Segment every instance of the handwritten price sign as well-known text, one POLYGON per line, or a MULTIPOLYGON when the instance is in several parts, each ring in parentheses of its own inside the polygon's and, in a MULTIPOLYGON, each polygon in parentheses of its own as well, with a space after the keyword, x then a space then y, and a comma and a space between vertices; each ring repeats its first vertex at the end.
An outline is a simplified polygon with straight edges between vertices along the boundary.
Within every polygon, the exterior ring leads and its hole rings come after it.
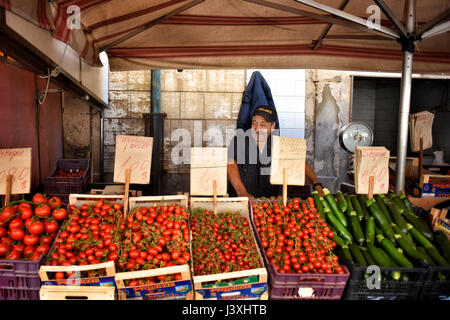
POLYGON ((137 184, 150 184, 151 165, 153 142, 153 137, 132 136, 118 135, 116 138, 115 164, 114 167, 114 182, 121 183, 125 183, 125 172, 128 168, 131 172, 130 177, 130 183, 137 184))
POLYGON ((423 138, 423 151, 432 147, 432 127, 434 118, 434 114, 426 111, 410 115, 410 136, 411 148, 414 153, 420 151, 420 139, 423 138))
POLYGON ((389 168, 388 170, 390 151, 383 147, 355 147, 355 181, 356 193, 361 194, 368 194, 369 188, 369 180, 370 176, 374 176, 374 194, 384 194, 388 193, 389 183, 389 168))
POLYGON ((217 184, 217 195, 225 195, 227 190, 227 149, 225 148, 210 147, 206 148, 194 147, 191 150, 191 156, 190 187, 190 194, 195 195, 209 196, 213 195, 213 181, 215 180, 217 184))
POLYGON ((272 145, 272 154, 271 171, 270 184, 283 184, 283 169, 286 169, 287 183, 289 185, 296 185, 303 186, 305 183, 305 170, 306 148, 306 139, 273 136, 272 145))
POLYGON ((6 179, 8 175, 12 175, 12 185, 11 194, 26 194, 30 192, 31 184, 31 157, 32 148, 22 148, 20 149, 0 149, 0 194, 6 194, 6 179))

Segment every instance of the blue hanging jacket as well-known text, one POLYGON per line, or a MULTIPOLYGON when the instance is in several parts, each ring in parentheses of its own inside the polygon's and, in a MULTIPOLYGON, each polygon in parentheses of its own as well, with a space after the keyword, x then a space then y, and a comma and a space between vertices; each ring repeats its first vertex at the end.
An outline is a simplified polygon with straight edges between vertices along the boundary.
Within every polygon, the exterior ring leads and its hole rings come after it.
MULTIPOLYGON (((241 107, 238 115, 237 124, 237 129, 242 129, 245 131, 251 128, 252 115, 255 109, 259 106, 263 105, 267 105, 273 107, 276 111, 276 108, 272 96, 270 88, 266 81, 262 75, 259 71, 255 71, 252 75, 246 88, 243 94, 241 107)), ((275 129, 279 129, 279 120, 277 114, 276 125, 275 129)))

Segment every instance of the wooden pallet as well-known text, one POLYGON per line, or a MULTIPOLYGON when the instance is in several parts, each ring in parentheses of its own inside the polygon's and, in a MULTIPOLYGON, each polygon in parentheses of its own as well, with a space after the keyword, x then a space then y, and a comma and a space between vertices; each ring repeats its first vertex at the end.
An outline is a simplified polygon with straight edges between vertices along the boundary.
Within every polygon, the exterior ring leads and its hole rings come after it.
MULTIPOLYGON (((181 281, 191 281, 191 274, 190 269, 188 264, 184 264, 186 265, 181 265, 162 268, 146 270, 138 271, 117 273, 115 276, 116 285, 118 289, 118 300, 127 300, 126 294, 123 289, 127 289, 131 288, 135 289, 150 290, 159 286, 159 284, 152 285, 148 285, 132 287, 127 287, 125 284, 125 280, 139 279, 151 277, 155 277, 163 275, 169 275, 179 273, 181 273, 182 279, 177 281, 173 281, 173 288, 181 281)), ((186 294, 186 300, 193 300, 193 292, 192 290, 186 294)))
POLYGON ((99 286, 95 287, 83 286, 55 286, 43 285, 40 289, 40 300, 115 300, 115 287, 106 287, 99 286))
MULTIPOLYGON (((258 283, 267 283, 268 276, 264 264, 261 253, 251 226, 248 203, 248 197, 236 197, 234 198, 217 198, 217 211, 218 213, 230 211, 233 212, 240 212, 241 216, 247 219, 248 223, 255 245, 259 258, 262 267, 256 269, 232 272, 209 275, 197 276, 193 273, 193 278, 195 294, 195 300, 202 300, 205 298, 196 290, 209 290, 202 288, 202 285, 207 282, 216 281, 220 280, 224 282, 230 279, 254 276, 258 276, 258 283)), ((212 211, 214 207, 213 198, 194 197, 196 198, 190 198, 190 204, 191 210, 198 208, 200 208, 212 211)), ((264 300, 268 300, 268 293, 266 290, 259 299, 264 300)), ((212 290, 222 290, 227 291, 227 287, 213 288, 212 290)), ((194 271, 193 264, 193 259, 191 259, 191 267, 194 271)), ((236 285, 234 287, 238 287, 241 285, 236 285)))
POLYGON ((187 209, 188 207, 188 194, 178 195, 156 196, 132 197, 129 198, 129 206, 130 210, 137 207, 144 206, 155 206, 163 204, 176 204, 182 206, 187 209))

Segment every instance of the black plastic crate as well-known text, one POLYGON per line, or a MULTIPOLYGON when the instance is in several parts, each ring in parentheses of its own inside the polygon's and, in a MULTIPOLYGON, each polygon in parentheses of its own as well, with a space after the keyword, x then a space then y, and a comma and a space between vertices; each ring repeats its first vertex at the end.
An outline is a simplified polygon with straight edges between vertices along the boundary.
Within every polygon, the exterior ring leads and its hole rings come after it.
POLYGON ((434 266, 429 268, 420 296, 420 300, 450 300, 450 267, 442 267, 434 266))
POLYGON ((379 267, 381 274, 386 274, 379 284, 379 288, 371 288, 374 283, 373 278, 373 272, 367 273, 371 276, 369 283, 366 279, 367 267, 362 267, 350 261, 344 259, 341 263, 347 266, 350 272, 350 277, 343 295, 343 300, 416 300, 420 298, 420 295, 428 270, 425 266, 421 267, 407 268, 387 268, 379 267), (395 280, 391 278, 389 273, 397 271, 408 276, 409 280, 395 280))
POLYGON ((90 163, 89 159, 59 159, 57 161, 56 168, 53 172, 49 177, 45 177, 44 182, 44 192, 47 194, 58 194, 83 193, 85 192, 90 179, 90 163), (56 177, 59 169, 74 170, 72 171, 81 170, 85 170, 84 174, 80 177, 56 177))

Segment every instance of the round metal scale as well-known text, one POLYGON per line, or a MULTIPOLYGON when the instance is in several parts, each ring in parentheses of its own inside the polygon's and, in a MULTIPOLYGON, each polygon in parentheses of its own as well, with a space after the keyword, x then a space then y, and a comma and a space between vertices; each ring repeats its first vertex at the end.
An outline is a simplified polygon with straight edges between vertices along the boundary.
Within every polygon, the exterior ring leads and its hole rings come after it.
POLYGON ((373 142, 373 132, 370 127, 366 124, 361 122, 352 122, 342 128, 339 134, 339 139, 341 146, 349 152, 354 153, 356 146, 371 146, 373 142))

